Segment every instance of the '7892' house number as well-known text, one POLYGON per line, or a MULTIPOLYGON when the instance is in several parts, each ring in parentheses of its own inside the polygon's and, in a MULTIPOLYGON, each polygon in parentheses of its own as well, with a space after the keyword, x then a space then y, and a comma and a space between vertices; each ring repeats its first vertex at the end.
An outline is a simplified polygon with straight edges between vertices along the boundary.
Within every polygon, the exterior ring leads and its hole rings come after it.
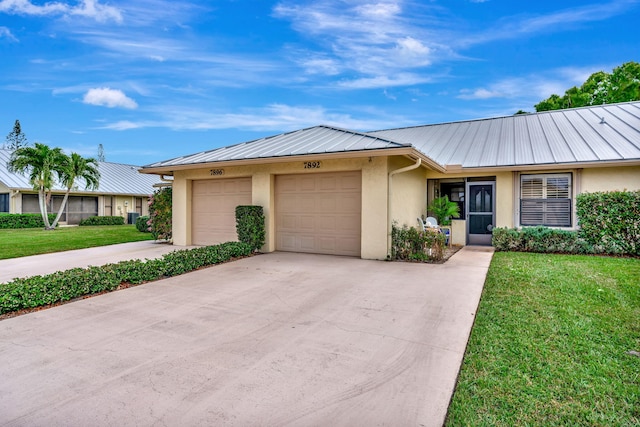
POLYGON ((304 162, 304 169, 319 169, 321 166, 321 162, 319 161, 310 161, 308 162, 304 162))

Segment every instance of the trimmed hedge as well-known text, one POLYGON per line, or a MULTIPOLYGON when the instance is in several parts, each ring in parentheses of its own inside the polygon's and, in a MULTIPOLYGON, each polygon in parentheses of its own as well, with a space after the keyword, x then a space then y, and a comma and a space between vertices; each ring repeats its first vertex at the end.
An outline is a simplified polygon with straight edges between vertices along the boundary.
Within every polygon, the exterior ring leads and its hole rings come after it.
MULTIPOLYGON (((30 213, 26 214, 14 214, 2 213, 0 216, 0 229, 10 229, 33 228, 44 228, 44 223, 41 214, 34 214, 30 213)), ((49 213, 48 215, 50 223, 54 221, 56 214, 49 213)))
POLYGON ((219 245, 174 251, 165 255, 161 258, 143 261, 138 259, 100 266, 94 266, 83 269, 77 268, 42 276, 36 276, 18 279, 0 285, 0 314, 26 309, 44 306, 99 292, 115 290, 122 283, 136 284, 176 276, 199 268, 221 263, 233 258, 249 256, 253 249, 247 244, 239 242, 227 242, 219 245))
POLYGON ((443 259, 446 239, 445 234, 436 229, 428 229, 424 231, 405 225, 401 228, 395 223, 393 223, 391 237, 392 242, 391 253, 391 259, 397 260, 420 261, 439 261, 443 259))
POLYGON ((91 216, 80 221, 79 226, 97 226, 118 225, 124 225, 124 218, 120 216, 91 216))
POLYGON ((493 229, 492 239, 492 243, 497 251, 511 251, 545 253, 586 254, 591 254, 601 252, 595 247, 584 239, 575 231, 555 229, 540 226, 538 227, 527 227, 520 229, 501 228, 497 227, 493 229))
POLYGON ((239 241, 250 245, 254 251, 258 251, 265 243, 265 218, 262 206, 243 206, 241 205, 236 207, 235 213, 236 219, 236 228, 239 241))
POLYGON ((143 232, 151 232, 149 223, 148 222, 150 218, 149 216, 139 216, 136 220, 135 225, 138 231, 143 232))
POLYGON ((592 245, 602 247, 607 253, 640 255, 640 191, 630 192, 621 192, 612 192, 582 193, 576 197, 576 211, 579 218, 580 235, 592 245))

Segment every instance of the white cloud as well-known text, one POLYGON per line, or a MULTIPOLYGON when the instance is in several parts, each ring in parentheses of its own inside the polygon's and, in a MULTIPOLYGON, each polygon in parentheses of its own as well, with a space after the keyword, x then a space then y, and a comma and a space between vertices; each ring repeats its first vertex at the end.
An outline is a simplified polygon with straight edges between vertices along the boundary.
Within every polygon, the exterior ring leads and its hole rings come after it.
POLYGON ((462 89, 460 94, 458 98, 467 100, 480 99, 499 98, 507 96, 507 95, 497 91, 488 90, 484 88, 477 88, 479 89, 472 90, 466 89, 462 89))
POLYGON ((51 15, 74 16, 79 16, 91 18, 99 22, 105 22, 109 21, 122 22, 123 19, 120 10, 112 6, 100 4, 98 0, 82 0, 75 6, 60 2, 49 2, 42 5, 33 4, 30 0, 0 0, 0 12, 24 15, 46 16, 51 15))
POLYGON ((118 107, 130 109, 134 109, 138 107, 137 103, 132 99, 128 97, 120 90, 105 87, 103 88, 97 88, 89 89, 83 98, 83 103, 100 106, 105 106, 111 108, 118 107))
POLYGON ((371 129, 410 124, 405 118, 392 116, 385 111, 364 111, 368 118, 361 119, 353 117, 351 113, 345 113, 328 110, 321 106, 294 106, 283 104, 272 104, 259 108, 242 109, 236 112, 215 112, 199 110, 186 107, 158 108, 156 113, 163 118, 135 121, 119 121, 102 126, 99 128, 120 131, 143 128, 166 128, 174 130, 206 130, 235 129, 253 131, 282 132, 323 124, 350 129, 371 129), (166 113, 170 110, 171 114, 166 113))
MULTIPOLYGON (((307 58, 319 58, 328 66, 315 68, 315 73, 331 76, 353 72, 357 73, 356 83, 340 84, 340 86, 375 88, 387 86, 389 80, 395 80, 394 85, 400 84, 400 80, 389 77, 429 66, 435 61, 450 57, 452 52, 442 41, 446 36, 443 31, 436 31, 440 21, 430 10, 430 6, 401 1, 391 2, 345 2, 334 0, 324 0, 302 5, 291 2, 281 2, 273 8, 274 17, 290 21, 293 28, 305 37, 314 39, 321 48, 304 52, 307 58)), ((295 60, 308 70, 308 59, 304 61, 295 60)), ((301 49, 296 49, 292 57, 299 58, 301 49)), ((410 79, 405 82, 409 83, 415 79, 410 79)))
POLYGON ((488 84, 482 87, 471 89, 466 88, 461 90, 456 98, 467 100, 481 100, 495 98, 526 100, 536 103, 554 94, 562 95, 568 89, 574 86, 579 86, 593 73, 599 70, 612 68, 595 65, 586 67, 566 67, 548 70, 529 75, 516 77, 508 77, 488 84))
POLYGON ((2 26, 0 26, 0 38, 6 38, 12 41, 18 42, 18 39, 13 35, 9 29, 9 28, 2 26))
POLYGON ((427 76, 423 76, 411 73, 403 73, 396 75, 389 76, 383 75, 370 77, 366 77, 350 80, 344 80, 337 83, 338 87, 346 89, 365 89, 382 88, 404 86, 410 86, 430 82, 431 78, 427 76))
POLYGON ((547 34, 551 32, 567 31, 577 24, 601 21, 624 13, 630 8, 637 4, 637 0, 614 0, 607 2, 602 2, 554 11, 546 14, 534 16, 529 15, 504 17, 496 25, 489 25, 489 29, 481 33, 463 35, 459 39, 458 46, 467 46, 487 43, 497 40, 518 38, 530 34, 547 34))

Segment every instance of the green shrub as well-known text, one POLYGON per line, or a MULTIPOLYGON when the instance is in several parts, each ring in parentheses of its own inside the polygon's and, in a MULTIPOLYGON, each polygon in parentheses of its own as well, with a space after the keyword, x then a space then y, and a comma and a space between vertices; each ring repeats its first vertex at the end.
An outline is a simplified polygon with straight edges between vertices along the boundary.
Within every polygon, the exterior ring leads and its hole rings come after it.
POLYGON ((136 220, 135 225, 138 231, 143 232, 150 232, 150 227, 148 223, 150 218, 149 216, 139 216, 136 220))
MULTIPOLYGON (((24 214, 16 214, 0 213, 0 229, 9 229, 32 228, 44 228, 44 223, 41 214, 34 214, 30 213, 24 214)), ((48 214, 50 224, 54 221, 56 214, 48 214)))
POLYGON ((79 226, 101 226, 120 225, 124 225, 124 218, 120 216, 91 216, 80 221, 79 226))
POLYGON ((603 252, 614 254, 623 254, 640 255, 640 191, 628 192, 609 192, 583 193, 576 197, 576 211, 579 219, 580 235, 591 244, 602 249, 603 252))
POLYGON ((149 201, 150 230, 155 240, 171 240, 172 236, 172 187, 165 187, 156 191, 151 197, 149 201))
POLYGON ((250 245, 254 251, 258 251, 265 243, 265 218, 262 206, 241 206, 236 207, 235 213, 236 219, 236 229, 239 241, 250 245))
POLYGON ((548 228, 548 227, 539 226, 537 227, 525 227, 519 230, 499 227, 494 228, 492 234, 492 243, 497 251, 512 251, 546 253, 587 254, 599 252, 591 244, 584 239, 575 231, 548 228))
POLYGON ((219 245, 176 251, 166 254, 161 258, 143 261, 137 259, 101 266, 93 266, 85 269, 77 268, 42 276, 35 276, 18 279, 0 285, 0 314, 19 310, 39 307, 70 300, 84 295, 113 290, 123 283, 139 284, 140 283, 178 275, 203 267, 221 263, 234 258, 247 256, 252 253, 252 248, 244 242, 227 242, 219 245))
POLYGON ((395 221, 392 225, 392 236, 391 258, 395 260, 424 261, 438 261, 443 260, 446 236, 438 230, 430 228, 424 231, 411 227, 405 225, 400 228, 395 221))

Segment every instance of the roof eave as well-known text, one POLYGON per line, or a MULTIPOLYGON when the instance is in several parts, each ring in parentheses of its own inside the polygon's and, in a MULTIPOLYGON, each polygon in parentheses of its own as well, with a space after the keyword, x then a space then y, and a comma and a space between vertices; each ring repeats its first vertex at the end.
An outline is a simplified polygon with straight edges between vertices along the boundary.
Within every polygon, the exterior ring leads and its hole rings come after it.
POLYGON ((447 165, 444 174, 485 171, 520 171, 570 169, 597 168, 624 166, 640 166, 640 159, 629 159, 627 160, 608 160, 602 161, 580 162, 551 163, 539 164, 513 165, 490 166, 464 167, 460 165, 447 165))
POLYGON ((299 161, 306 161, 311 158, 320 160, 327 159, 359 158, 364 157, 378 157, 396 155, 408 155, 416 158, 420 157, 427 166, 440 172, 444 172, 445 168, 426 156, 421 152, 410 146, 398 147, 378 149, 323 153, 313 153, 301 155, 295 155, 272 157, 230 160, 187 164, 183 165, 171 165, 155 167, 144 167, 139 173, 172 175, 174 171, 200 169, 210 167, 221 167, 244 166, 262 164, 266 164, 285 163, 299 161))

